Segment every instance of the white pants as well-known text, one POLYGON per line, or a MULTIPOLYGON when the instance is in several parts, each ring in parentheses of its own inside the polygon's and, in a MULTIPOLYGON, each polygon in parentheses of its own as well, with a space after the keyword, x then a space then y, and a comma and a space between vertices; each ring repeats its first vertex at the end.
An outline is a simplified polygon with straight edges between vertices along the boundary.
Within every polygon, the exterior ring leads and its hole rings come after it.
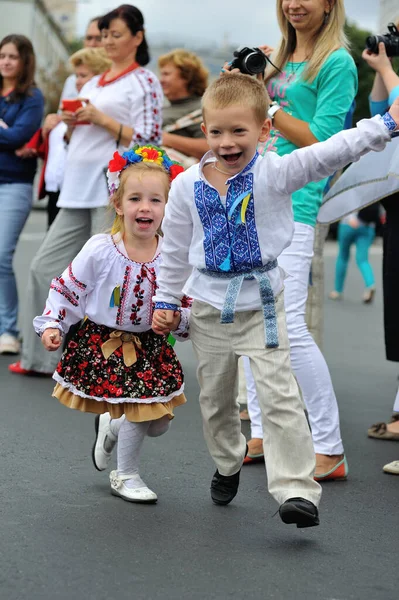
MULTIPOLYGON (((307 410, 312 433, 315 452, 326 455, 336 455, 344 453, 340 431, 338 406, 326 361, 308 330, 305 320, 306 303, 308 292, 309 274, 313 255, 314 227, 300 223, 295 223, 295 231, 292 243, 278 258, 278 262, 287 274, 285 282, 285 305, 293 371, 298 381, 307 410)), ((245 374, 247 379, 248 409, 251 420, 251 436, 258 438, 263 438, 259 406, 255 386, 248 359, 244 359, 245 374)))
POLYGON ((197 374, 200 386, 200 404, 203 422, 204 436, 211 455, 220 473, 227 476, 237 473, 241 467, 246 449, 246 441, 241 431, 238 402, 236 398, 236 382, 239 356, 248 356, 254 373, 263 421, 263 443, 269 491, 279 504, 292 497, 302 497, 318 505, 322 489, 314 480, 315 458, 311 437, 297 383, 291 370, 289 345, 285 318, 283 293, 276 298, 276 308, 279 348, 266 348, 262 310, 237 312, 234 317, 234 323, 220 324, 221 312, 206 303, 194 301, 190 319, 190 336, 198 361, 197 374))

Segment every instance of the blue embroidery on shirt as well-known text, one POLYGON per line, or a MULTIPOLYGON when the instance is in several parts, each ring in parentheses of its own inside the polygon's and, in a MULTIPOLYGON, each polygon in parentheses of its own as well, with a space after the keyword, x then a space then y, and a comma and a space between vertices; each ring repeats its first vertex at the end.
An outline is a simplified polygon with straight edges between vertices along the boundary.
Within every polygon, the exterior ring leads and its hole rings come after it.
POLYGON ((262 265, 262 260, 258 237, 256 229, 253 190, 253 174, 249 172, 259 156, 257 152, 251 161, 242 172, 229 179, 229 185, 226 200, 226 207, 224 207, 216 190, 202 181, 196 181, 194 185, 195 202, 204 232, 204 250, 206 269, 214 271, 221 271, 226 270, 225 265, 229 265, 227 270, 237 272, 247 271, 262 265), (252 194, 246 211, 246 222, 242 223, 240 218, 241 204, 236 207, 228 219, 228 214, 236 198, 245 192, 252 194))
POLYGON ((262 259, 256 227, 255 218, 253 187, 253 172, 246 175, 242 175, 232 180, 229 186, 226 202, 228 211, 233 203, 235 198, 244 193, 250 193, 251 197, 246 210, 246 223, 241 223, 241 204, 239 204, 233 212, 230 220, 232 233, 231 246, 231 261, 234 266, 234 271, 241 272, 258 267, 262 265, 262 259))
POLYGON ((179 309, 178 305, 164 302, 155 302, 155 310, 161 309, 170 310, 175 310, 173 311, 179 310, 179 309))

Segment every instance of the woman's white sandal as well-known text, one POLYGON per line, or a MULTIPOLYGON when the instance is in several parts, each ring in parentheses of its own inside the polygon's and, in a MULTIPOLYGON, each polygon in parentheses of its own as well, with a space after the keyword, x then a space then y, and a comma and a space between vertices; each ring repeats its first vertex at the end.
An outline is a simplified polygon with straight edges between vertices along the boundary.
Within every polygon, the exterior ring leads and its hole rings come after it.
POLYGON ((155 493, 147 487, 133 488, 129 488, 125 486, 124 482, 137 476, 136 474, 118 475, 117 471, 115 470, 110 472, 111 494, 112 494, 130 502, 143 503, 155 503, 158 499, 155 493))

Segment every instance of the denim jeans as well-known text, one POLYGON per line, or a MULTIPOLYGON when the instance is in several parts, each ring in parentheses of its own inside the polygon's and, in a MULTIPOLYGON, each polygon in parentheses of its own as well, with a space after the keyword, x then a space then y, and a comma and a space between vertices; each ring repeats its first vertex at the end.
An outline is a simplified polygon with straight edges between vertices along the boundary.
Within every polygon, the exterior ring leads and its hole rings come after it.
POLYGON ((366 288, 372 287, 375 283, 373 271, 368 258, 369 249, 375 238, 375 227, 368 225, 364 225, 354 228, 346 223, 340 223, 338 229, 338 234, 339 252, 336 263, 335 286, 335 290, 340 293, 343 292, 346 275, 350 257, 350 250, 353 243, 356 247, 356 262, 363 278, 364 282, 366 288))
POLYGON ((17 327, 18 311, 18 296, 15 275, 13 269, 13 258, 19 237, 31 210, 33 194, 33 184, 17 183, 10 184, 0 184, 0 334, 7 333, 17 337, 18 333, 17 327))

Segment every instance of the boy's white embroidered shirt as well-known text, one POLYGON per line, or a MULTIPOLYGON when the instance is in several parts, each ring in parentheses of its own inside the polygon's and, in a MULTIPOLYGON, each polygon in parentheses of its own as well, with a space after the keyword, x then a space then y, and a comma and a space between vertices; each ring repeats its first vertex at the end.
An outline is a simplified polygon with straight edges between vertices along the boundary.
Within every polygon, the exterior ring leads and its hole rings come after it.
MULTIPOLYGON (((164 233, 163 260, 158 279, 158 289, 153 300, 161 305, 180 305, 179 299, 183 292, 194 299, 201 300, 222 311, 229 280, 205 275, 204 270, 223 272, 222 264, 230 263, 229 273, 238 274, 260 267, 277 258, 291 242, 294 229, 291 194, 313 180, 321 180, 349 163, 357 160, 369 150, 381 151, 390 139, 390 135, 381 117, 376 117, 360 121, 355 128, 338 133, 327 141, 303 148, 281 157, 271 151, 263 157, 257 155, 243 171, 230 179, 225 206, 221 202, 219 194, 206 180, 203 174, 203 165, 214 156, 208 152, 199 165, 195 165, 177 177, 173 182, 162 227, 164 233), (247 192, 251 194, 244 225, 240 220, 240 206, 234 207, 234 200, 247 192)), ((259 310, 261 306, 259 287, 256 280, 244 280, 237 300, 236 311, 259 310)), ((283 274, 278 267, 267 272, 274 294, 278 294, 283 286, 283 274)))

